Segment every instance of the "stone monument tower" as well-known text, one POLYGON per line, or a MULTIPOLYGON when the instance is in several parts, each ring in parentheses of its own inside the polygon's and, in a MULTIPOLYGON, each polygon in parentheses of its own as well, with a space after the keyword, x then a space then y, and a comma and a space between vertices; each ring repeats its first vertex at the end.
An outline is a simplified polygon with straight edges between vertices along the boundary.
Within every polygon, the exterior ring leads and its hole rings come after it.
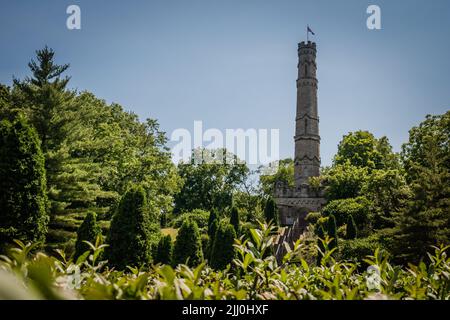
POLYGON ((325 202, 323 195, 323 190, 315 190, 309 184, 309 177, 316 177, 320 175, 320 144, 319 125, 317 93, 318 87, 318 81, 316 75, 317 66, 316 61, 316 43, 308 41, 299 43, 298 48, 298 60, 297 99, 295 141, 294 174, 295 184, 294 188, 290 188, 282 183, 278 183, 275 189, 275 200, 279 208, 280 220, 281 225, 289 226, 294 224, 296 220, 300 226, 304 225, 304 218, 309 212, 318 211, 325 202))

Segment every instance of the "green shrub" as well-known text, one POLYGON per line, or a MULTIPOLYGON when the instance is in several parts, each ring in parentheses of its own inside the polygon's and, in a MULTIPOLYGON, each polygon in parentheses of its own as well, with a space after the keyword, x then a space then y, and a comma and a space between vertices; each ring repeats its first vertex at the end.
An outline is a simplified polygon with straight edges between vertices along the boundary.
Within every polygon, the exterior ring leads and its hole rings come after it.
POLYGON ((230 219, 230 223, 234 228, 235 229, 236 235, 240 234, 240 217, 239 212, 237 208, 233 206, 231 212, 230 219))
POLYGON ((161 237, 157 247, 156 253, 154 259, 154 263, 169 264, 171 263, 172 259, 173 247, 172 240, 170 235, 166 235, 166 236, 161 237))
POLYGON ((344 240, 339 242, 339 246, 341 259, 351 261, 357 261, 362 262, 367 256, 372 255, 376 248, 380 246, 377 236, 374 235, 366 238, 355 239, 351 240, 344 240))
POLYGON ((180 228, 185 220, 192 221, 196 222, 197 226, 201 229, 204 230, 208 227, 208 224, 210 213, 206 211, 199 209, 195 209, 191 212, 186 212, 181 214, 174 219, 171 224, 173 228, 180 228))
POLYGON ((96 214, 93 212, 88 212, 85 218, 80 226, 77 231, 77 238, 75 246, 75 253, 74 258, 77 258, 90 249, 89 245, 84 242, 85 241, 92 242, 90 243, 95 243, 98 236, 101 236, 101 229, 97 221, 96 214))
POLYGON ((273 221, 271 222, 275 225, 278 225, 278 212, 277 207, 275 201, 271 198, 269 198, 266 203, 264 211, 264 214, 266 221, 267 222, 273 221))
POLYGON ((357 238, 357 228, 356 224, 352 215, 349 215, 348 218, 346 226, 346 235, 347 239, 353 239, 357 238))
POLYGON ((202 245, 199 232, 198 227, 195 221, 185 220, 180 228, 176 239, 173 257, 173 261, 175 265, 182 264, 186 264, 190 266, 195 266, 201 263, 203 259, 202 245))
POLYGON ((321 216, 321 213, 319 212, 309 212, 306 216, 304 220, 310 224, 316 224, 316 223, 321 216))
POLYGON ((367 230, 369 226, 371 208, 372 204, 367 198, 363 197, 359 197, 355 198, 352 198, 336 200, 331 201, 323 208, 322 212, 323 216, 330 216, 332 213, 336 219, 337 226, 341 226, 347 223, 349 216, 352 216, 354 220, 359 231, 367 230))
POLYGON ((338 243, 338 238, 336 222, 335 216, 331 214, 328 218, 327 225, 327 233, 330 238, 332 238, 332 240, 329 246, 330 249, 336 248, 338 243))
POLYGON ((112 218, 108 241, 109 245, 108 252, 110 264, 119 269, 123 269, 127 266, 141 266, 150 263, 152 246, 159 238, 159 224, 150 221, 149 206, 147 200, 146 194, 142 186, 132 186, 125 194, 121 200, 117 211, 112 218))
POLYGON ((44 164, 44 156, 41 150, 38 136, 34 128, 28 125, 22 117, 18 116, 13 122, 6 120, 0 121, 0 246, 14 239, 36 242, 44 242, 49 219, 47 207, 48 203, 46 193, 46 174, 44 164))
POLYGON ((232 260, 235 256, 235 251, 233 245, 236 237, 236 233, 234 227, 230 224, 226 222, 221 222, 217 230, 214 238, 214 242, 212 250, 211 257, 210 265, 215 269, 224 269, 232 260))

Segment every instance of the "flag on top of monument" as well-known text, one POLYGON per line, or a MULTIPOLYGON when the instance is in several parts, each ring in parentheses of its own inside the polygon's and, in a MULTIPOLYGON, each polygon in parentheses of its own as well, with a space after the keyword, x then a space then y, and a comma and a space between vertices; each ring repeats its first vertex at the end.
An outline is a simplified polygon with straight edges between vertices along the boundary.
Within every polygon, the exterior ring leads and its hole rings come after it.
POLYGON ((311 29, 308 24, 307 28, 307 32, 313 34, 311 35, 315 35, 315 34, 311 29))

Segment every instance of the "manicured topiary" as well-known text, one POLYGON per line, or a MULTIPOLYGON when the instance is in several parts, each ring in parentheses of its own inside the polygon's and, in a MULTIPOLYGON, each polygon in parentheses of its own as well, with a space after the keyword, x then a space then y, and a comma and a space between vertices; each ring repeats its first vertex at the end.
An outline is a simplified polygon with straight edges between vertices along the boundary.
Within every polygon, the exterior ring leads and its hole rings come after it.
POLYGON ((26 241, 41 242, 45 240, 49 218, 47 209, 48 203, 46 193, 46 175, 44 163, 44 156, 41 150, 38 136, 35 130, 19 115, 11 122, 7 120, 0 121, 0 246, 5 245, 15 239, 26 241))
POLYGON ((337 247, 338 239, 336 223, 336 219, 335 219, 334 215, 331 214, 328 218, 327 225, 327 232, 329 237, 332 238, 330 244, 329 243, 329 248, 330 250, 337 247))
POLYGON ((348 218, 348 219, 346 227, 346 235, 347 239, 353 239, 357 238, 357 227, 355 222, 352 216, 350 215, 348 218))
POLYGON ((154 259, 154 263, 169 264, 171 263, 172 259, 173 247, 172 240, 170 235, 167 235, 163 237, 162 236, 158 244, 155 257, 154 259))
POLYGON ((267 222, 273 221, 272 222, 274 225, 278 225, 278 212, 277 207, 275 201, 271 198, 267 200, 264 211, 264 215, 267 222))
POLYGON ((221 222, 216 232, 214 239, 214 244, 212 249, 210 265, 216 269, 224 269, 232 260, 235 256, 235 251, 233 245, 236 237, 236 233, 234 227, 230 224, 225 222, 221 222))
POLYGON ((151 242, 152 234, 156 231, 154 225, 150 220, 149 209, 145 191, 142 186, 133 186, 122 197, 119 205, 117 211, 112 218, 108 240, 109 245, 108 250, 109 263, 118 269, 124 269, 128 266, 141 266, 149 263, 151 256, 151 242))
POLYGON ((240 234, 240 223, 239 212, 237 208, 236 207, 232 207, 230 218, 230 223, 234 228, 237 236, 238 235, 240 234))
POLYGON ((197 224, 193 221, 185 220, 182 225, 178 232, 175 244, 173 256, 173 261, 174 265, 182 264, 186 264, 189 266, 195 266, 201 263, 203 259, 202 245, 198 228, 197 224))
POLYGON ((75 253, 74 257, 76 259, 90 249, 89 245, 83 241, 92 242, 90 243, 95 244, 97 237, 101 235, 101 229, 97 221, 96 214, 93 212, 88 212, 85 218, 80 226, 77 231, 77 240, 75 246, 75 253))

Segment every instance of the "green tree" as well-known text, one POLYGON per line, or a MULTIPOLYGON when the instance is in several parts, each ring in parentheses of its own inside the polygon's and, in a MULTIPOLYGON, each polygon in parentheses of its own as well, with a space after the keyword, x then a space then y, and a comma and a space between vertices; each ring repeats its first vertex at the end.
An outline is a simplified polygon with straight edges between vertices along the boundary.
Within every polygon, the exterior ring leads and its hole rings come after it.
POLYGON ((376 139, 369 131, 356 131, 345 135, 338 146, 338 151, 334 159, 334 165, 344 164, 348 162, 354 166, 368 168, 370 170, 375 169, 398 168, 398 157, 394 154, 387 138, 383 137, 380 139, 376 139))
POLYGON ((264 211, 265 218, 267 222, 273 221, 271 222, 275 225, 278 225, 278 212, 276 204, 273 198, 269 198, 266 203, 264 211))
POLYGON ((334 215, 330 215, 328 218, 327 223, 327 233, 330 238, 332 238, 332 240, 329 246, 330 249, 337 248, 338 240, 337 229, 335 216, 334 215))
POLYGON ((265 196, 269 197, 273 195, 277 184, 281 183, 287 187, 294 188, 294 162, 291 158, 287 158, 279 161, 276 173, 271 175, 265 174, 260 169, 260 176, 259 181, 262 191, 265 196))
POLYGON ((173 247, 172 240, 170 235, 167 235, 163 237, 162 236, 158 244, 154 261, 156 263, 158 263, 170 265, 172 258, 173 247))
POLYGON ((450 128, 450 111, 441 116, 429 117, 417 127, 411 129, 409 142, 403 146, 403 159, 407 173, 407 177, 413 196, 404 209, 396 216, 397 232, 394 251, 397 259, 403 262, 416 262, 425 256, 431 245, 450 243, 450 185, 450 156, 449 152, 450 128))
POLYGON ((237 208, 236 207, 232 207, 230 218, 230 223, 234 228, 237 235, 240 234, 240 221, 239 212, 237 208))
POLYGON ((208 234, 210 237, 210 238, 214 236, 216 229, 215 230, 211 229, 213 228, 213 223, 218 221, 218 216, 216 210, 212 210, 209 215, 208 224, 208 234))
POLYGON ((184 183, 179 193, 174 196, 175 206, 174 211, 177 213, 199 209, 210 211, 215 209, 220 210, 225 210, 232 205, 232 194, 245 179, 249 170, 246 165, 240 163, 236 156, 232 155, 223 149, 213 150, 199 149, 194 151, 190 163, 180 163, 178 166, 178 172, 184 183))
POLYGON ((202 246, 201 240, 197 224, 192 221, 185 220, 182 225, 178 232, 175 244, 173 256, 173 261, 175 265, 182 264, 186 264, 190 266, 195 266, 201 263, 203 259, 202 246))
POLYGON ((232 260, 235 256, 235 252, 233 244, 236 237, 236 233, 234 227, 230 224, 222 221, 219 225, 214 238, 214 242, 211 255, 211 259, 210 264, 212 268, 217 269, 224 269, 232 260))
POLYGON ((132 186, 124 195, 121 200, 117 211, 112 218, 108 241, 109 245, 109 261, 111 265, 121 270, 128 266, 140 266, 148 264, 151 258, 151 248, 155 241, 155 234, 159 234, 159 225, 150 219, 149 205, 147 201, 146 192, 142 186, 132 186))
POLYGON ((49 219, 47 207, 46 184, 44 157, 40 148, 40 142, 35 129, 28 125, 24 118, 19 116, 12 122, 3 119, 0 124, 0 246, 14 239, 37 242, 44 241, 47 230, 47 226, 49 219))
POLYGON ((339 164, 327 169, 322 173, 322 177, 325 187, 325 193, 327 200, 331 201, 332 200, 343 199, 357 197, 363 193, 361 191, 368 178, 368 172, 367 168, 362 168, 351 165, 348 161, 344 164, 339 164))
POLYGON ((101 229, 97 221, 96 213, 92 212, 88 212, 85 218, 80 226, 77 231, 77 240, 75 246, 75 254, 74 258, 76 259, 90 249, 89 245, 84 242, 85 241, 95 244, 97 237, 101 236, 101 229))
POLYGON ((346 226, 346 238, 349 239, 356 239, 357 237, 357 227, 352 215, 349 215, 348 218, 346 226))
POLYGON ((337 226, 342 226, 347 223, 350 216, 353 218, 362 236, 371 231, 371 222, 372 218, 371 213, 373 204, 366 198, 361 196, 356 198, 343 199, 330 201, 322 210, 322 215, 326 217, 333 215, 336 220, 337 226))

